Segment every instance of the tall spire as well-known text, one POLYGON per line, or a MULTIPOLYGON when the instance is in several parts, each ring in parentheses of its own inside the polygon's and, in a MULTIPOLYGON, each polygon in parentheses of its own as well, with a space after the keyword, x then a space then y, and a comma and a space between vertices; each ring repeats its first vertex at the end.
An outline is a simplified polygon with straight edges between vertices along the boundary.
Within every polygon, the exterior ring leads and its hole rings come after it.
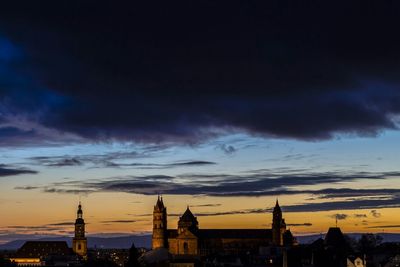
POLYGON ((273 210, 275 212, 273 213, 281 212, 281 209, 279 205, 278 198, 276 198, 276 204, 273 210))
POLYGON ((278 198, 277 197, 275 206, 273 210, 272 230, 272 237, 273 245, 278 246, 284 245, 283 244, 283 234, 286 229, 286 225, 283 218, 282 217, 282 212, 280 207, 279 204, 278 198))
POLYGON ((83 213, 82 209, 81 202, 79 202, 77 213, 77 217, 78 219, 82 219, 83 217, 83 213))
POLYGON ((163 201, 162 196, 158 195, 158 198, 155 206, 155 210, 156 208, 160 210, 164 209, 164 205, 163 201))

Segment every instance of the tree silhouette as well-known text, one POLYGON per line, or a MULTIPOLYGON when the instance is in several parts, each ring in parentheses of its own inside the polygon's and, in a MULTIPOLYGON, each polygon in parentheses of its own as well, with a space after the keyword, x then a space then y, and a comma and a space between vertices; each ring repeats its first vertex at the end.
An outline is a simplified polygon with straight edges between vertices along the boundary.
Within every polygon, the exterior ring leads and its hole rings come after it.
POLYGON ((358 243, 358 250, 362 253, 364 254, 368 254, 372 253, 375 248, 382 243, 383 238, 381 236, 368 233, 370 234, 363 234, 359 240, 358 243))
POLYGON ((128 267, 136 267, 140 266, 139 261, 138 263, 139 254, 133 242, 132 245, 130 249, 129 250, 129 258, 125 266, 128 267))

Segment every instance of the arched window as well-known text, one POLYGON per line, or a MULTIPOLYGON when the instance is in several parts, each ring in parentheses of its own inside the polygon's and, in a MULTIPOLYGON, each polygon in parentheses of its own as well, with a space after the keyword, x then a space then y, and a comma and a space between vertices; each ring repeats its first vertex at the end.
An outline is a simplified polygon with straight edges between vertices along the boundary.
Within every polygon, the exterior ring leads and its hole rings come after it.
POLYGON ((189 250, 187 242, 184 242, 183 246, 184 250, 184 254, 189 254, 189 250))

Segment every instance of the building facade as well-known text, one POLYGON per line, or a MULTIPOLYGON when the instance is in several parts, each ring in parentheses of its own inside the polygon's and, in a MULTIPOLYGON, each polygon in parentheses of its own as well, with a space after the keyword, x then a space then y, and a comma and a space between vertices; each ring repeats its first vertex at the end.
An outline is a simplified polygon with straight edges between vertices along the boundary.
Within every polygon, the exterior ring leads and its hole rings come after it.
POLYGON ((167 210, 161 197, 158 197, 156 204, 153 211, 153 234, 152 249, 165 248, 172 254, 177 255, 206 256, 218 253, 230 254, 253 253, 257 253, 261 247, 273 247, 289 246, 293 245, 295 240, 289 230, 287 230, 278 201, 277 201, 273 211, 272 229, 201 229, 197 219, 188 207, 178 221, 177 229, 168 229, 167 224, 167 210))
POLYGON ((75 223, 75 232, 73 240, 72 248, 75 253, 86 259, 87 255, 87 239, 85 236, 85 223, 83 217, 83 213, 81 203, 79 203, 77 213, 77 217, 75 223))
POLYGON ((65 241, 26 241, 22 247, 18 249, 14 256, 10 257, 10 261, 17 266, 73 266, 79 263, 76 256, 68 246, 65 241))

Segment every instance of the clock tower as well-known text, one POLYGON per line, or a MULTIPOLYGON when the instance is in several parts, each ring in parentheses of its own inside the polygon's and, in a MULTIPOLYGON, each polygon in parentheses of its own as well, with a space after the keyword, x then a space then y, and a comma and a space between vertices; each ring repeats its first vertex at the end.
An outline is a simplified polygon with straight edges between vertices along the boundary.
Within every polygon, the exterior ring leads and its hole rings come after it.
POLYGON ((73 251, 77 254, 81 256, 85 259, 87 258, 87 239, 85 236, 85 223, 83 218, 83 214, 81 204, 79 202, 77 214, 77 218, 75 222, 75 234, 73 240, 73 251))

